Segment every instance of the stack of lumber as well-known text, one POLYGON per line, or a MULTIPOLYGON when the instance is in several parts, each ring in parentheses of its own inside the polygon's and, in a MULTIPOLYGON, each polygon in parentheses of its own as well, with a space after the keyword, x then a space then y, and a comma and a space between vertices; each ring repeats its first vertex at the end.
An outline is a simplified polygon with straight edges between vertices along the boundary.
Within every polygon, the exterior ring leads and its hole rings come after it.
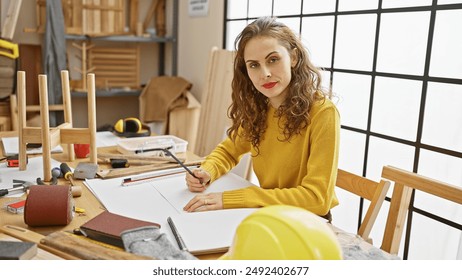
POLYGON ((96 79, 96 88, 123 88, 127 87, 132 89, 136 89, 140 87, 140 53, 138 45, 137 47, 125 48, 101 47, 94 47, 89 50, 88 59, 88 68, 93 69, 96 79))
POLYGON ((227 115, 228 108, 231 103, 231 93, 232 91, 231 84, 233 77, 233 68, 234 52, 213 47, 211 51, 207 68, 205 89, 202 96, 201 112, 198 131, 198 138, 196 144, 195 153, 200 156, 206 156, 224 139, 226 130, 230 125, 230 120, 227 115))

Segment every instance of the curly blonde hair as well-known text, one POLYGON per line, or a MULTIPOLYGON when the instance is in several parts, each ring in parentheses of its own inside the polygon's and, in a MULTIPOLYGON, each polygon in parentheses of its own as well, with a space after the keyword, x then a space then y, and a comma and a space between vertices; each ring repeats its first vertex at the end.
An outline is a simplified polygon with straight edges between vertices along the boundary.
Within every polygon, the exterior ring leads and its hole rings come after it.
POLYGON ((236 55, 234 61, 234 76, 232 82, 232 103, 228 109, 228 115, 232 121, 232 125, 227 131, 227 135, 234 141, 239 134, 252 144, 257 151, 262 137, 266 129, 266 117, 268 110, 268 98, 256 90, 248 75, 244 57, 244 51, 248 42, 255 37, 264 36, 276 38, 281 46, 285 47, 289 53, 296 52, 297 62, 291 70, 292 78, 289 85, 288 95, 277 111, 284 137, 283 141, 289 141, 291 137, 301 132, 310 122, 309 112, 314 101, 323 99, 329 94, 322 89, 320 72, 311 62, 307 51, 300 40, 291 29, 282 23, 276 21, 275 17, 262 17, 249 24, 237 37, 235 41, 236 55))

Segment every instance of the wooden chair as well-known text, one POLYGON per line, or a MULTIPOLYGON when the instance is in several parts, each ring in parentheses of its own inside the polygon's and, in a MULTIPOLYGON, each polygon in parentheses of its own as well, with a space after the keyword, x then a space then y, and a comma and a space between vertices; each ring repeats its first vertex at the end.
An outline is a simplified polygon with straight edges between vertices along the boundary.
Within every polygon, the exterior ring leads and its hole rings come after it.
POLYGON ((355 174, 339 169, 338 170, 336 186, 361 197, 370 201, 370 204, 357 232, 362 238, 372 244, 372 241, 369 236, 380 210, 390 186, 390 182, 383 180, 377 182, 355 174))
POLYGON ((60 144, 67 144, 67 149, 69 161, 73 161, 75 158, 73 144, 90 144, 90 162, 97 164, 96 139, 96 109, 95 86, 95 74, 87 74, 88 86, 87 84, 88 104, 88 128, 74 128, 72 124, 72 116, 70 92, 69 81, 69 74, 67 70, 61 70, 61 76, 63 100, 63 105, 54 105, 59 109, 63 109, 65 122, 56 127, 50 127, 49 118, 49 113, 51 105, 48 104, 48 98, 47 79, 46 75, 39 75, 39 85, 40 103, 39 108, 41 120, 41 127, 29 127, 26 123, 26 75, 24 71, 18 71, 17 80, 17 90, 18 94, 17 101, 19 145, 19 170, 26 170, 26 166, 27 162, 26 157, 27 152, 26 147, 28 143, 38 143, 42 145, 44 181, 50 181, 52 177, 51 174, 51 149, 60 144))
POLYGON ((462 187, 455 186, 414 173, 390 166, 384 166, 382 172, 382 177, 394 182, 393 192, 392 196, 381 249, 392 254, 398 254, 400 244, 412 193, 413 189, 421 191, 462 205, 462 187))

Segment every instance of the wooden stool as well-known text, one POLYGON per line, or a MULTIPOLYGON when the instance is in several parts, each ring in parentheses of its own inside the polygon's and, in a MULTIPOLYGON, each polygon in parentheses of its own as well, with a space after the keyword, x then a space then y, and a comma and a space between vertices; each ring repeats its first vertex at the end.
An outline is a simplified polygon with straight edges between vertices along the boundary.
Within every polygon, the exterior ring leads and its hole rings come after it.
POLYGON ((18 71, 17 80, 18 104, 18 120, 19 142, 19 170, 26 170, 26 166, 27 162, 26 147, 28 143, 42 144, 44 182, 52 179, 51 172, 51 150, 55 147, 61 144, 67 144, 69 161, 75 160, 75 156, 73 144, 90 144, 90 162, 97 165, 96 136, 96 108, 95 85, 95 74, 87 74, 88 118, 88 128, 73 128, 72 123, 72 114, 69 81, 69 75, 67 70, 62 70, 61 75, 63 101, 63 105, 51 105, 54 106, 60 106, 64 112, 64 122, 58 126, 50 128, 47 79, 46 75, 39 75, 39 84, 41 127, 28 127, 26 123, 26 100, 25 71, 18 71))

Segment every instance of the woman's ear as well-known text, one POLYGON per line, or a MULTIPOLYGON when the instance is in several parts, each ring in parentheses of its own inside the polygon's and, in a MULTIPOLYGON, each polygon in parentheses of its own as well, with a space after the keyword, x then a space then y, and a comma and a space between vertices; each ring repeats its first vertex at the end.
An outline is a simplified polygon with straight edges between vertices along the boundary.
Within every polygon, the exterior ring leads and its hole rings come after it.
POLYGON ((291 67, 294 68, 298 61, 298 50, 297 48, 293 48, 291 52, 291 67))

